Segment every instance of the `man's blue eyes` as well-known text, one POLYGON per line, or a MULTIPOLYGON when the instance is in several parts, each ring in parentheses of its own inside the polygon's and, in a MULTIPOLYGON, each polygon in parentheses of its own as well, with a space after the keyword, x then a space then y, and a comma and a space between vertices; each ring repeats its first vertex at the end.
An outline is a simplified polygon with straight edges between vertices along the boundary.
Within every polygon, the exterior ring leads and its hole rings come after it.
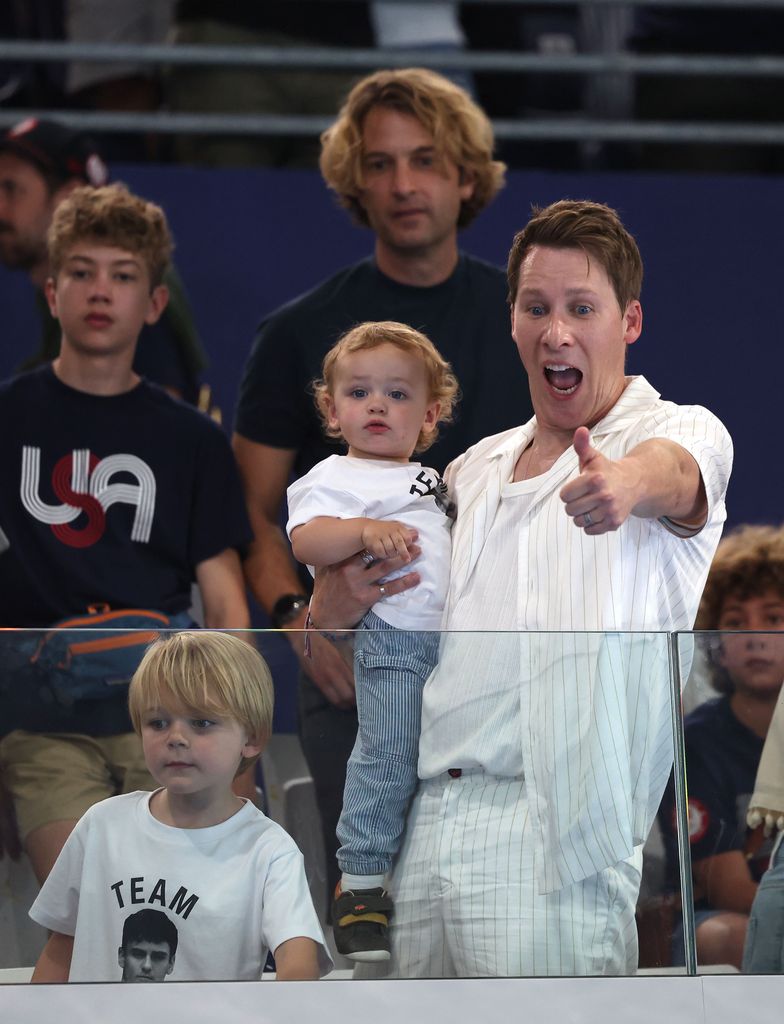
MULTIPOLYGON (((573 308, 578 315, 586 315, 592 313, 592 306, 585 304, 579 304, 573 308)), ((534 316, 544 316, 547 312, 544 306, 538 305, 529 306, 529 312, 534 316)))

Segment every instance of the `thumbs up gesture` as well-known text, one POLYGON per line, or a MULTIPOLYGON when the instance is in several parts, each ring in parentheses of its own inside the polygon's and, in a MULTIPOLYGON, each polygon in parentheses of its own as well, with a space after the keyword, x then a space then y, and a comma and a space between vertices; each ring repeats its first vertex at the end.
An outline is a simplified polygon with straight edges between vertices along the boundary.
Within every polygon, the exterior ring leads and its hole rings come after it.
POLYGON ((579 475, 564 486, 560 492, 560 498, 564 502, 566 514, 573 518, 576 525, 590 535, 598 535, 618 529, 631 513, 636 495, 635 466, 623 460, 615 461, 608 459, 592 446, 589 429, 581 425, 574 433, 573 446, 579 460, 579 475))

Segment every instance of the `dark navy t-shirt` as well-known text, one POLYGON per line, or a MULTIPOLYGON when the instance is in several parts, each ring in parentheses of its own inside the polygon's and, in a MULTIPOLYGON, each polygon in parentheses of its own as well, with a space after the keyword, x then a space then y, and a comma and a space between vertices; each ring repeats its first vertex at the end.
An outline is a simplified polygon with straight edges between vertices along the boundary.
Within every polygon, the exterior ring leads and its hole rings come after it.
MULTIPOLYGON (((209 418, 145 381, 120 396, 96 396, 63 385, 49 365, 0 385, 0 525, 10 546, 0 557, 0 626, 47 627, 62 618, 84 614, 90 605, 107 604, 112 608, 146 608, 176 614, 189 608, 196 565, 230 548, 242 549, 252 538, 237 468, 226 435, 209 418)), ((90 732, 90 717, 95 716, 94 732, 128 729, 123 699, 113 710, 110 706, 75 708, 68 717, 77 732, 90 732)), ((67 729, 64 713, 58 713, 59 731, 67 729)))
POLYGON ((450 461, 480 439, 524 422, 533 415, 527 379, 511 335, 506 278, 501 269, 463 253, 454 272, 445 282, 429 288, 399 284, 383 274, 370 258, 343 269, 325 282, 266 317, 261 324, 243 376, 235 426, 238 433, 256 443, 297 451, 294 475, 299 478, 322 459, 344 450, 340 444, 326 439, 309 390, 312 380, 320 375, 323 357, 345 331, 366 320, 397 320, 425 333, 451 365, 458 379, 462 393, 452 425, 439 427, 440 438, 426 453, 427 464, 442 472, 450 461))
MULTIPOLYGON (((715 855, 732 851, 746 852, 749 831, 745 821, 764 741, 739 721, 732 712, 729 695, 706 701, 687 716, 684 725, 685 737, 691 857, 696 862, 715 855)), ((674 812, 674 792, 670 784, 663 800, 660 817, 667 855, 668 875, 673 885, 677 888, 678 860, 674 812)), ((771 847, 769 843, 749 856, 749 868, 757 881, 767 865, 771 847)), ((697 907, 708 907, 703 900, 697 907)))
POLYGON ((49 365, 0 385, 0 524, 9 541, 17 587, 0 586, 0 626, 45 626, 65 616, 83 613, 89 604, 104 602, 113 607, 145 607, 175 613, 188 608, 195 566, 227 548, 244 546, 251 537, 237 468, 226 436, 210 419, 144 380, 127 393, 108 397, 88 394, 66 386, 49 365))

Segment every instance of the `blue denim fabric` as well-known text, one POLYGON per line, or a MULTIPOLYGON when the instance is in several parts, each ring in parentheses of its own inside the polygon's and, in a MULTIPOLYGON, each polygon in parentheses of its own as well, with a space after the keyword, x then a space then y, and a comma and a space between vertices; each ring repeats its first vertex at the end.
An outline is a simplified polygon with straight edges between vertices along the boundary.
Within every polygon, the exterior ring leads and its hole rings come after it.
POLYGON ((784 974, 784 843, 780 839, 771 857, 771 865, 762 877, 752 905, 745 944, 742 965, 742 973, 757 974, 784 974))
POLYGON ((372 612, 367 613, 356 636, 354 662, 357 710, 359 723, 357 739, 348 763, 343 808, 337 829, 338 838, 342 844, 338 852, 338 862, 342 871, 354 874, 378 874, 387 872, 398 849, 410 801, 417 784, 417 767, 423 685, 437 661, 440 636, 438 632, 408 632, 391 627, 372 612))

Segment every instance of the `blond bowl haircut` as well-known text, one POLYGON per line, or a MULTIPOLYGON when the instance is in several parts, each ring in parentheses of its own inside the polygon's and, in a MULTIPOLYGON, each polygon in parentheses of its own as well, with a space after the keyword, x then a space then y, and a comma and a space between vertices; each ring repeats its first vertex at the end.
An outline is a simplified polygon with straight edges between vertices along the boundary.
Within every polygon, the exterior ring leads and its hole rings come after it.
MULTIPOLYGON (((163 635, 150 645, 133 677, 129 692, 129 712, 134 729, 140 736, 145 712, 167 701, 172 701, 205 716, 216 715, 234 719, 263 746, 271 735, 274 698, 273 680, 266 662, 256 650, 237 635, 219 631, 195 630, 163 635)), ((257 761, 257 756, 241 760, 237 775, 257 761)))
POLYGON ((601 265, 612 284, 622 315, 632 300, 638 300, 642 291, 643 265, 636 241, 623 225, 617 212, 609 206, 585 200, 561 200, 545 208, 532 207, 532 216, 525 228, 515 235, 507 264, 508 300, 513 307, 517 295, 521 263, 534 245, 559 249, 581 249, 601 265))
MULTIPOLYGON (((720 542, 709 571, 695 623, 695 630, 718 630, 722 609, 729 596, 741 601, 760 596, 772 591, 784 601, 784 527, 756 525, 742 525, 731 532, 720 542)), ((716 637, 708 641, 708 660, 714 689, 721 693, 731 693, 735 689, 728 674, 718 661, 721 648, 720 638, 716 637)))
MULTIPOLYGON (((459 386, 450 364, 443 358, 430 340, 423 334, 404 324, 392 321, 364 322, 344 334, 326 355, 322 365, 322 376, 312 384, 316 406, 322 420, 325 432, 329 437, 342 438, 340 430, 329 426, 329 405, 334 395, 336 370, 339 360, 344 356, 364 350, 371 350, 386 344, 391 344, 405 353, 420 359, 425 367, 429 389, 429 401, 437 401, 441 404, 437 424, 452 422, 453 408, 459 399, 459 386)), ((415 454, 426 451, 438 438, 438 425, 430 432, 420 431, 414 450, 415 454)))
POLYGON ((465 227, 487 206, 504 184, 505 164, 492 158, 494 143, 492 126, 486 115, 464 90, 443 76, 421 67, 395 70, 382 70, 363 79, 351 90, 336 122, 321 135, 320 168, 325 181, 358 224, 369 226, 368 216, 358 200, 364 186, 362 133, 365 117, 375 107, 388 108, 414 117, 432 137, 436 152, 442 159, 447 158, 458 168, 462 181, 472 181, 474 186, 471 197, 462 201, 457 227, 465 227))
POLYGON ((119 183, 95 188, 88 186, 77 188, 56 208, 47 238, 51 272, 55 279, 61 270, 67 254, 76 243, 90 242, 122 249, 132 253, 143 261, 148 271, 151 290, 161 283, 170 261, 173 243, 165 215, 160 207, 130 193, 124 185, 119 183))

